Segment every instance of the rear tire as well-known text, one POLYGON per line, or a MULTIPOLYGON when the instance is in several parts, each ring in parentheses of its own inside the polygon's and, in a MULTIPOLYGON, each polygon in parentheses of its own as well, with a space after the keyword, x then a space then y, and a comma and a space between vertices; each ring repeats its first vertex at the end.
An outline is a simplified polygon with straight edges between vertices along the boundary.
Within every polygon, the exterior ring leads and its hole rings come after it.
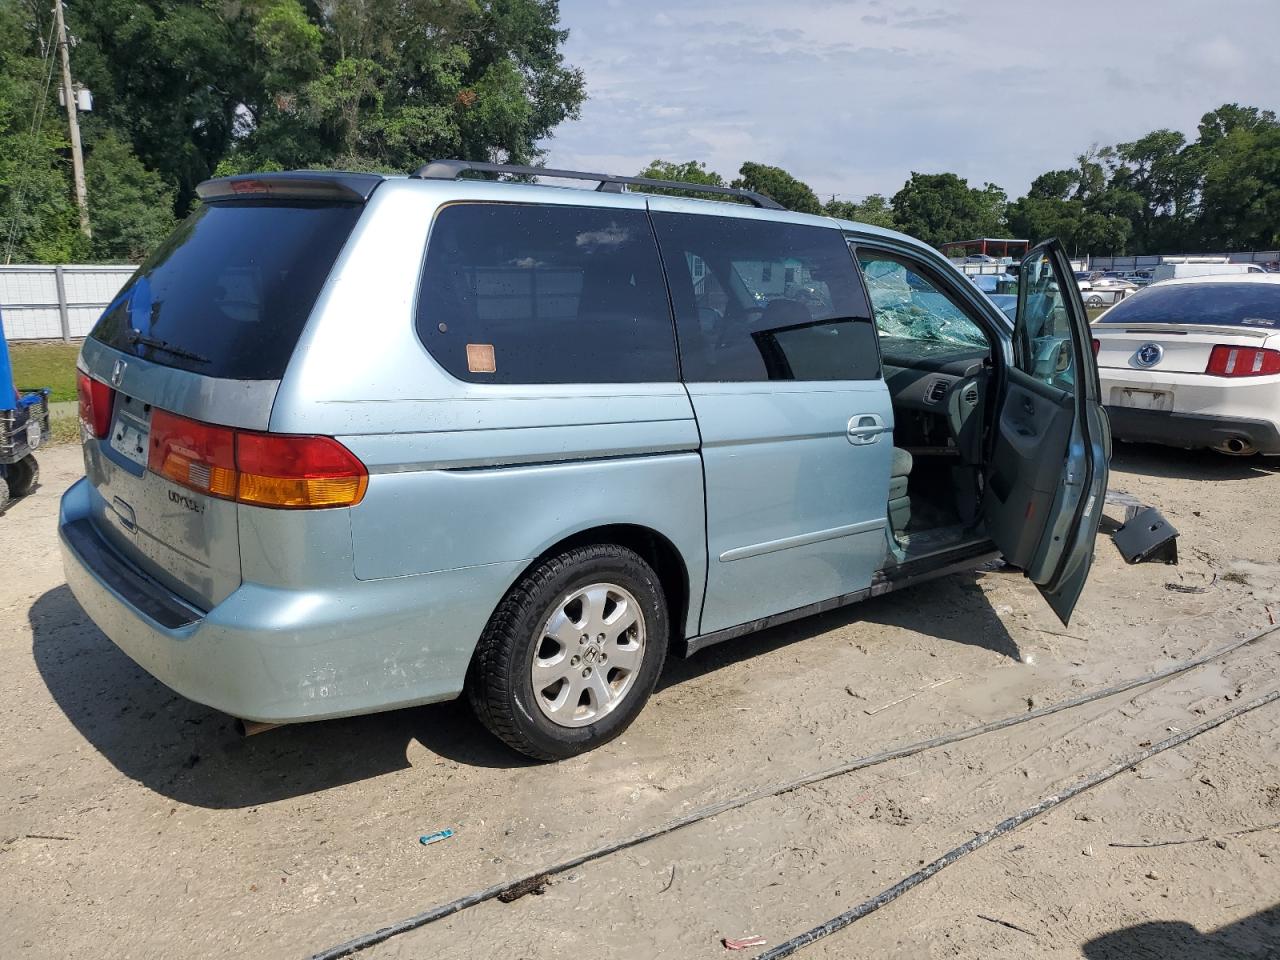
POLYGON ((492 733, 516 751, 539 760, 560 760, 594 749, 622 733, 638 715, 655 686, 665 660, 669 636, 668 610, 657 573, 637 554, 618 545, 604 544, 576 548, 538 563, 511 588, 490 619, 476 649, 467 678, 467 695, 478 718, 492 733))
POLYGON ((39 467, 34 455, 28 454, 10 467, 7 479, 10 496, 15 499, 27 496, 39 485, 39 467))

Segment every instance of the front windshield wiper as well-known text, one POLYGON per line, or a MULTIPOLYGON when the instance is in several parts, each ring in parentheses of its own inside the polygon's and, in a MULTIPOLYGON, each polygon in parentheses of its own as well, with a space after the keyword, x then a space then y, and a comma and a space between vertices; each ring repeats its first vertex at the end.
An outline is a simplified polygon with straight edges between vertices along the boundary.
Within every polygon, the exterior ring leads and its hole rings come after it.
POLYGON ((135 329, 126 336, 130 345, 141 345, 200 363, 207 363, 211 362, 208 358, 183 348, 172 345, 161 339, 145 335, 135 329))

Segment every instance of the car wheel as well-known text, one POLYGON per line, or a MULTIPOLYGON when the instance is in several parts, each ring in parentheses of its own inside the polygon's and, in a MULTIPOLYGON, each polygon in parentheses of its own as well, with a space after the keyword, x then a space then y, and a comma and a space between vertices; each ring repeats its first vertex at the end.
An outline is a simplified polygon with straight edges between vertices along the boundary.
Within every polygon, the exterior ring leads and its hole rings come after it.
POLYGON ((1103 305, 1103 301, 1101 297, 1093 296, 1088 299, 1087 304, 1090 307, 1095 308, 1103 305))
POLYGON ((39 467, 34 455, 28 454, 11 466, 7 480, 11 497, 18 498, 26 496, 35 489, 39 481, 39 467))
POLYGON ((595 545, 573 549, 540 563, 517 582, 493 614, 477 646, 467 680, 468 697, 477 716, 489 730, 515 750, 538 760, 557 760, 583 753, 615 738, 634 720, 651 694, 665 660, 669 632, 667 608, 657 573, 633 551, 617 545, 595 545))

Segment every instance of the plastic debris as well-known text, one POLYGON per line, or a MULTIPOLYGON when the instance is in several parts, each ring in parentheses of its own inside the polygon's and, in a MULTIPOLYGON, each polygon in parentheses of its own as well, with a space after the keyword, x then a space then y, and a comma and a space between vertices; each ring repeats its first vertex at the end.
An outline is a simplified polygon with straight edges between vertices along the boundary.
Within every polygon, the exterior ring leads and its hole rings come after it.
POLYGON ((767 942, 765 937, 757 935, 743 938, 726 938, 722 939, 723 946, 728 950, 742 950, 760 946, 764 946, 767 942))
POLYGON ((428 845, 451 838, 454 834, 454 829, 444 829, 433 833, 421 836, 419 840, 422 845, 428 845))

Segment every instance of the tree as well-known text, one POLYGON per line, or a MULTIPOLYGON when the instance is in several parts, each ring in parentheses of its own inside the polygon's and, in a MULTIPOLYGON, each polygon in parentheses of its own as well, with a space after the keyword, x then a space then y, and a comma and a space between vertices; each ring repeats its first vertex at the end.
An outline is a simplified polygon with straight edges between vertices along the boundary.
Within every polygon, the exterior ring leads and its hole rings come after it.
POLYGON ((1202 234, 1209 245, 1227 250, 1273 249, 1280 245, 1280 127, 1273 118, 1269 123, 1250 127, 1238 127, 1216 141, 1206 153, 1202 195, 1203 217, 1201 223, 1202 234))
POLYGON ((138 262, 168 235, 174 225, 174 191, 158 172, 147 169, 115 132, 109 131, 94 143, 86 159, 86 171, 91 221, 93 225, 92 255, 95 259, 138 262))
POLYGON ((1001 235, 1005 229, 1005 209, 1007 198, 1003 190, 994 184, 987 183, 981 188, 973 188, 963 179, 952 173, 924 174, 913 171, 908 181, 892 200, 894 218, 900 229, 935 246, 950 241, 1001 235))
POLYGON ((49 17, 42 6, 38 17, 32 8, 20 7, 15 0, 0 0, 0 263, 32 261, 54 262, 76 260, 87 252, 87 239, 79 232, 78 215, 71 198, 65 125, 61 122, 55 87, 49 83, 51 64, 37 45, 48 33, 49 17))
POLYGON ((869 195, 862 202, 842 201, 834 198, 825 205, 824 211, 827 215, 840 219, 844 219, 891 229, 896 229, 896 224, 892 208, 888 199, 879 193, 869 195))
POLYGON ((585 96, 582 72, 565 64, 560 50, 568 34, 558 26, 558 0, 291 0, 242 0, 236 3, 175 3, 170 0, 96 0, 70 11, 79 78, 94 89, 101 121, 124 134, 143 163, 176 186, 176 211, 181 216, 193 200, 196 183, 219 170, 338 166, 405 171, 438 156, 529 163, 541 156, 540 145, 564 119, 575 116, 585 96))
MULTIPOLYGON (((724 186, 724 180, 717 172, 707 169, 705 163, 696 161, 677 162, 655 159, 636 175, 645 178, 718 186, 724 186)), ((710 195, 694 191, 654 188, 654 193, 706 199, 710 195)))
POLYGON ((803 213, 822 214, 822 206, 811 188, 780 168, 752 162, 744 162, 739 171, 739 177, 732 182, 732 187, 751 190, 771 198, 790 210, 803 213))

